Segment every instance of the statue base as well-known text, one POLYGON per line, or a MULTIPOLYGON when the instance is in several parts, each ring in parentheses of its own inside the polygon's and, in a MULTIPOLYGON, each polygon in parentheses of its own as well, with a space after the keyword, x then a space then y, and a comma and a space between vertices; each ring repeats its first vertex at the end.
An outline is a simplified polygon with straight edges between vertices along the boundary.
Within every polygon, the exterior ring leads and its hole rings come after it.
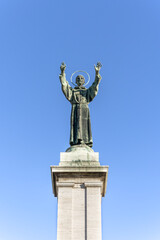
POLYGON ((66 150, 66 152, 73 152, 82 151, 82 150, 86 152, 94 152, 94 150, 90 147, 85 144, 76 144, 78 145, 73 145, 66 150))
POLYGON ((79 144, 81 145, 74 145, 67 149, 66 152, 61 152, 60 155, 60 161, 59 166, 100 166, 99 159, 99 154, 98 152, 94 152, 93 149, 84 144, 79 144))
POLYGON ((57 240, 83 240, 87 239, 92 240, 102 240, 101 225, 101 199, 105 196, 107 183, 108 170, 108 166, 100 166, 99 159, 99 152, 95 153, 94 151, 87 151, 90 149, 81 147, 73 148, 73 146, 69 149, 67 151, 60 154, 60 162, 59 166, 51 166, 51 170, 52 184, 54 196, 58 198, 57 235, 57 240))

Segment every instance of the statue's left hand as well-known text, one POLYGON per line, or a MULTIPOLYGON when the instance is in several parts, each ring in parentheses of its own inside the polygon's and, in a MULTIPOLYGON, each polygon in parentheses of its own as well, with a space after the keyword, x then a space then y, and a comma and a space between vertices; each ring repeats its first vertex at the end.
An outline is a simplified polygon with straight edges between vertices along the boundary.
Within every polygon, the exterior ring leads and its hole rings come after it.
POLYGON ((102 66, 102 65, 99 61, 96 66, 94 64, 95 72, 96 70, 96 75, 99 75, 99 72, 102 66))

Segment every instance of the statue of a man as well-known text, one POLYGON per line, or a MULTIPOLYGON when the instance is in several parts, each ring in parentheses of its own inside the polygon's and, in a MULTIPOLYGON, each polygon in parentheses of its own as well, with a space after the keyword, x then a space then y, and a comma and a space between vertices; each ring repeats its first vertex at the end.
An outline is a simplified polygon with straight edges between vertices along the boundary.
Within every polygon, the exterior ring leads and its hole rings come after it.
POLYGON ((97 94, 98 92, 98 88, 101 78, 100 74, 99 73, 101 67, 101 63, 97 63, 97 66, 94 66, 95 70, 95 80, 92 85, 92 86, 88 88, 88 89, 83 86, 85 82, 85 78, 81 75, 76 76, 76 82, 77 86, 74 88, 71 87, 66 79, 65 74, 65 70, 66 66, 63 62, 60 67, 61 71, 61 73, 59 76, 62 87, 62 90, 64 94, 67 99, 72 105, 71 118, 70 139, 70 145, 72 146, 74 145, 85 144, 92 148, 93 144, 92 135, 91 131, 90 114, 88 105, 94 98, 97 94))

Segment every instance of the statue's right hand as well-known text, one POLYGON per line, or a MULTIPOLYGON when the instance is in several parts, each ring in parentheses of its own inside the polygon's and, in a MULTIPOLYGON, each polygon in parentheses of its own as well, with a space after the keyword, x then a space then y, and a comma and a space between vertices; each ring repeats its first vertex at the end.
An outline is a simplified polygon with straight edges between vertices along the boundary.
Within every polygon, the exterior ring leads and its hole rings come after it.
POLYGON ((64 73, 66 66, 64 62, 63 61, 60 67, 61 73, 64 73))

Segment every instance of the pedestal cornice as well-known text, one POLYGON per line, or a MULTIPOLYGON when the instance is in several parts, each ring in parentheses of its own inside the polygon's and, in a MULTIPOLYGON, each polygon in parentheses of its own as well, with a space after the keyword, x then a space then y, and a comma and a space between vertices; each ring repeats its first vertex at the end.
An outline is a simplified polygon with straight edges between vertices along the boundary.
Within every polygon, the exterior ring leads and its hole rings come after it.
POLYGON ((104 197, 106 192, 107 183, 108 171, 109 166, 86 166, 82 167, 70 166, 72 167, 64 166, 51 166, 52 185, 54 196, 57 197, 59 184, 62 184, 64 180, 68 182, 68 184, 72 184, 71 185, 74 183, 75 179, 79 179, 79 183, 81 178, 86 187, 92 187, 90 186, 94 184, 93 181, 91 185, 90 180, 90 179, 94 179, 96 180, 95 185, 96 183, 98 178, 100 184, 102 185, 102 189, 101 194, 102 192, 102 197, 104 197))

